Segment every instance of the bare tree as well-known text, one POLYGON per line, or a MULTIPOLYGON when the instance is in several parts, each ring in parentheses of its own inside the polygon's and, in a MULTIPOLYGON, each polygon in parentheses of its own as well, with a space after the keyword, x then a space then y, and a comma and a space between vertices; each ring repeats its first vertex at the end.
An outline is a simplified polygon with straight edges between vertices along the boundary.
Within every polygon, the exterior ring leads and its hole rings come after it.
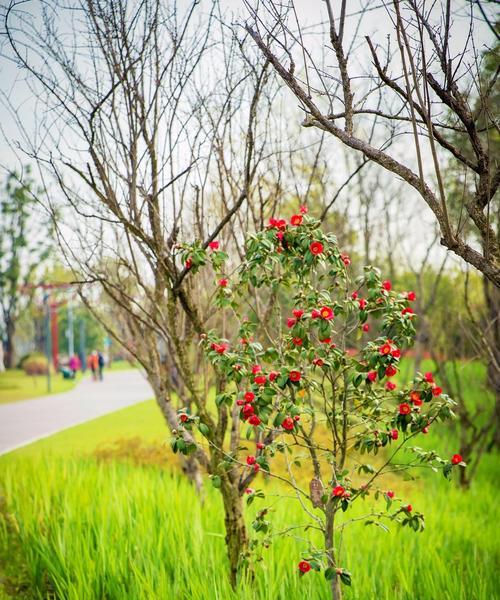
POLYGON ((239 445, 239 414, 213 402, 213 388, 221 394, 226 383, 214 371, 201 370, 197 342, 210 325, 212 296, 222 248, 237 251, 241 240, 232 224, 239 218, 241 228, 251 228, 271 209, 261 190, 273 170, 273 144, 278 138, 267 118, 257 119, 258 109, 263 116, 272 106, 265 87, 270 73, 267 62, 224 24, 217 2, 192 2, 185 7, 149 0, 137 4, 121 0, 86 0, 81 2, 39 3, 39 12, 25 13, 22 2, 12 2, 5 13, 5 27, 11 57, 23 71, 42 115, 34 132, 17 123, 24 136, 21 147, 36 160, 44 177, 57 183, 66 207, 57 223, 58 242, 81 287, 82 298, 115 339, 126 347, 142 366, 173 436, 173 447, 184 456, 184 467, 199 486, 201 467, 220 483, 224 508, 231 581, 235 584, 238 564, 245 555, 247 538, 241 500, 247 484, 234 469, 223 469, 221 451, 230 430, 229 453, 239 445), (179 435, 179 419, 195 413, 201 434, 186 426, 179 435), (111 301, 112 311, 96 302, 102 292, 111 301), (241 212, 248 201, 253 210, 241 212))
POLYGON ((304 31, 297 19, 293 0, 284 8, 271 0, 256 3, 246 2, 253 20, 246 28, 266 58, 299 101, 305 117, 302 125, 323 130, 375 163, 402 179, 419 194, 431 210, 439 226, 443 245, 480 271, 498 288, 500 281, 498 233, 491 222, 490 213, 500 179, 500 171, 490 152, 489 137, 498 131, 493 115, 485 115, 473 110, 471 99, 480 95, 485 106, 497 83, 498 70, 485 82, 479 81, 480 59, 477 48, 479 42, 473 19, 484 20, 485 10, 479 3, 465 3, 459 7, 450 2, 428 4, 411 0, 405 3, 395 0, 372 7, 365 4, 350 17, 346 12, 347 2, 343 0, 337 15, 331 0, 325 1, 325 15, 328 25, 325 41, 330 51, 328 67, 318 61, 314 49, 318 42, 306 43, 312 27, 304 31), (474 183, 474 194, 464 203, 458 219, 451 212, 440 166, 442 159, 458 162, 474 183), (371 14, 375 8, 381 20, 384 16, 390 33, 384 48, 368 35, 362 41, 359 27, 349 27, 356 37, 356 62, 346 46, 348 31, 347 24, 371 14), (456 54, 452 52, 449 41, 455 22, 469 18, 463 46, 456 54), (379 133, 371 142, 364 134, 362 124, 375 116, 378 120, 379 133), (470 150, 470 155, 450 140, 449 132, 459 132, 470 150), (363 47, 371 64, 370 72, 362 73, 358 67, 363 47), (464 220, 468 222, 480 241, 479 248, 464 231, 464 220), (392 153, 383 145, 388 129, 396 140, 392 153), (339 95, 334 91, 338 82, 342 84, 339 95), (460 18, 459 11, 468 11, 468 16, 460 18), (336 62, 336 67, 330 67, 332 56, 336 62))

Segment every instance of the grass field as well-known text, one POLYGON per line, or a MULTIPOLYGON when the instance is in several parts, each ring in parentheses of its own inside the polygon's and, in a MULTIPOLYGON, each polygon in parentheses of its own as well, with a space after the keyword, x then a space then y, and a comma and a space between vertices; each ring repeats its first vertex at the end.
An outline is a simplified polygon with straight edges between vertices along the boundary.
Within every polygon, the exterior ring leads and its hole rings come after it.
MULTIPOLYGON (((29 399, 47 395, 47 380, 45 376, 27 376, 24 371, 18 369, 12 369, 0 373, 0 403, 6 403, 29 399)), ((67 391, 72 389, 78 380, 64 380, 60 374, 53 374, 51 378, 51 393, 58 393, 67 391)))
MULTIPOLYGON (((241 581, 235 594, 227 584, 221 501, 218 492, 208 484, 201 500, 184 478, 180 477, 168 445, 162 445, 169 437, 156 405, 152 400, 67 430, 0 459, 0 558, 0 571, 4 577, 4 598, 57 598, 67 600, 189 600, 320 600, 329 598, 324 576, 311 572, 299 579, 295 569, 306 543, 278 535, 264 554, 264 560, 255 564, 255 581, 241 581)), ((395 527, 388 533, 356 523, 346 530, 344 541, 346 556, 343 565, 352 572, 353 588, 344 588, 346 600, 392 599, 411 600, 493 600, 500 597, 498 582, 500 555, 495 525, 500 517, 497 500, 498 455, 487 455, 471 489, 465 492, 439 475, 427 474, 413 482, 394 476, 390 484, 398 495, 426 514, 426 529, 422 534, 395 527)), ((294 500, 273 498, 276 486, 259 476, 255 486, 271 495, 265 500, 257 500, 247 510, 248 522, 265 505, 273 504, 275 533, 304 518, 294 500)), ((456 449, 453 429, 442 429, 425 436, 425 442, 448 454, 456 449)), ((469 366, 467 394, 477 393, 484 373, 475 365, 469 366)), ((371 497, 363 505, 354 506, 346 515, 350 519, 378 503, 371 497)), ((313 532, 304 535, 314 541, 313 532)))

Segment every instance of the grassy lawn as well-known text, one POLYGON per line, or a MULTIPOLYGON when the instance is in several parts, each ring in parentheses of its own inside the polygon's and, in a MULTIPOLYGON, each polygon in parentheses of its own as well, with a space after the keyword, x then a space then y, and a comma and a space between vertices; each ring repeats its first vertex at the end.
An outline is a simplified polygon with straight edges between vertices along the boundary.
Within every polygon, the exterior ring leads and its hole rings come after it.
MULTIPOLYGON (((0 373, 0 404, 35 398, 41 396, 47 395, 47 381, 45 376, 28 376, 21 370, 13 369, 0 373)), ((54 375, 53 373, 51 380, 52 393, 58 393, 67 391, 72 389, 79 380, 64 380, 60 374, 54 375)))
POLYGON ((136 365, 132 364, 128 361, 124 360, 116 360, 112 362, 110 367, 107 367, 104 369, 115 372, 116 371, 128 370, 130 369, 137 368, 136 365))
MULTIPOLYGON (((165 442, 170 438, 155 402, 148 401, 65 431, 0 458, 0 552, 0 581, 6 576, 4 598, 36 598, 132 600, 306 600, 328 599, 327 583, 322 574, 311 572, 299 579, 296 567, 306 543, 277 534, 269 548, 262 550, 263 561, 256 562, 254 582, 241 581, 235 593, 227 584, 221 500, 218 492, 208 482, 202 499, 179 473, 176 459, 165 442)), ((423 474, 420 479, 407 481, 395 474, 385 482, 399 497, 426 514, 426 529, 422 534, 392 526, 389 532, 356 523, 346 528, 343 542, 347 553, 343 566, 352 571, 353 588, 344 588, 346 600, 492 600, 499 598, 497 574, 500 563, 499 545, 493 525, 500 517, 497 499, 498 454, 491 454, 484 459, 472 488, 466 492, 437 474, 423 474)), ((276 485, 260 474, 253 487, 265 490, 267 499, 257 500, 246 510, 249 525, 254 515, 265 506, 271 506, 275 534, 304 518, 295 500, 275 498, 276 485)), ((438 447, 446 456, 455 451, 456 437, 453 428, 442 426, 423 437, 423 443, 438 447)), ((484 373, 476 366, 467 366, 467 395, 480 393, 484 373)), ((343 518, 350 519, 382 506, 385 502, 371 497, 350 509, 343 518)), ((303 535, 314 543, 316 534, 310 530, 303 535)))

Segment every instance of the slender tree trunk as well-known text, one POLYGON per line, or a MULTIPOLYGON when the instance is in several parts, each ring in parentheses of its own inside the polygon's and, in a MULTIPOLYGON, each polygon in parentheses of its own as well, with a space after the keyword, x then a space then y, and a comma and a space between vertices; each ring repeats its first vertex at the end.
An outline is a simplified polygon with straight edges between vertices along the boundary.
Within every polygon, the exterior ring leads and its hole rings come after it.
POLYGON ((4 348, 4 364, 6 369, 14 368, 15 364, 15 344, 14 340, 15 332, 15 323, 12 319, 8 318, 6 321, 6 334, 4 348))
POLYGON ((243 512, 243 502, 239 491, 237 482, 231 482, 228 477, 223 477, 221 487, 224 509, 226 534, 225 538, 230 570, 230 579, 233 590, 236 586, 238 569, 241 558, 245 556, 248 542, 246 529, 243 512))
MULTIPOLYGON (((335 548, 334 527, 335 511, 331 500, 326 509, 325 545, 326 552, 328 559, 328 567, 336 568, 335 548)), ((342 595, 341 582, 339 576, 336 575, 330 582, 331 584, 331 594, 332 600, 342 600, 342 595)))
POLYGON ((496 424, 494 438, 494 444, 500 448, 500 289, 492 285, 490 281, 484 278, 484 292, 487 309, 487 321, 485 331, 488 341, 490 354, 487 369, 487 382, 495 397, 495 412, 494 416, 496 424))

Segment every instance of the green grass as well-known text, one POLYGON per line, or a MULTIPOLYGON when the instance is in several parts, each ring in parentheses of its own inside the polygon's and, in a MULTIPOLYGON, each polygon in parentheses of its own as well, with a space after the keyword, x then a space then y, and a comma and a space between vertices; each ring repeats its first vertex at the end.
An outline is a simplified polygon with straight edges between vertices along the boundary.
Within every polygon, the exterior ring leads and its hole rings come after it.
POLYGON ((137 368, 137 366, 125 360, 115 360, 111 363, 111 367, 106 367, 107 370, 112 371, 117 371, 128 370, 132 369, 137 368))
MULTIPOLYGON (((0 404, 30 399, 42 396, 47 395, 47 380, 45 376, 28 376, 22 370, 16 369, 0 372, 0 404)), ((51 393, 59 393, 72 390, 78 380, 64 380, 60 374, 53 374, 51 378, 51 393)))
MULTIPOLYGON (((170 438, 156 405, 151 400, 68 430, 0 458, 0 495, 5 497, 4 509, 0 509, 0 571, 8 574, 11 587, 21 588, 22 594, 5 597, 48 598, 50 593, 63 600, 178 600, 321 600, 330 598, 323 575, 312 572, 299 579, 295 569, 307 542, 278 535, 268 549, 263 550, 264 560, 255 565, 255 581, 241 581, 235 594, 228 586, 221 501, 218 491, 208 484, 202 499, 196 495, 187 480, 177 474, 168 446, 158 447, 169 463, 167 467, 134 464, 122 456, 103 461, 92 456, 96 446, 105 447, 118 438, 141 437, 146 445, 170 438)), ((393 476, 390 484, 398 496, 426 514, 426 531, 419 533, 393 526, 389 533, 357 523, 346 529, 344 538, 345 558, 342 565, 352 572, 353 588, 344 588, 346 600, 493 600, 500 597, 497 578, 500 556, 495 526, 500 516, 497 499, 498 454, 485 455, 473 486, 467 493, 438 474, 427 473, 414 482, 393 476)), ((249 524, 257 511, 272 503, 275 533, 305 518, 295 500, 274 498, 276 487, 259 475, 254 487, 262 488, 270 495, 264 500, 257 499, 246 511, 249 524)), ((438 446, 446 456, 455 451, 456 438, 453 428, 440 427, 425 437, 425 444, 438 446)), ((467 366, 467 394, 477 393, 484 373, 476 366, 467 366)), ((356 503, 346 514, 346 518, 356 517, 383 503, 371 497, 363 503, 356 503)), ((315 541, 314 532, 308 531, 303 537, 315 541)))

